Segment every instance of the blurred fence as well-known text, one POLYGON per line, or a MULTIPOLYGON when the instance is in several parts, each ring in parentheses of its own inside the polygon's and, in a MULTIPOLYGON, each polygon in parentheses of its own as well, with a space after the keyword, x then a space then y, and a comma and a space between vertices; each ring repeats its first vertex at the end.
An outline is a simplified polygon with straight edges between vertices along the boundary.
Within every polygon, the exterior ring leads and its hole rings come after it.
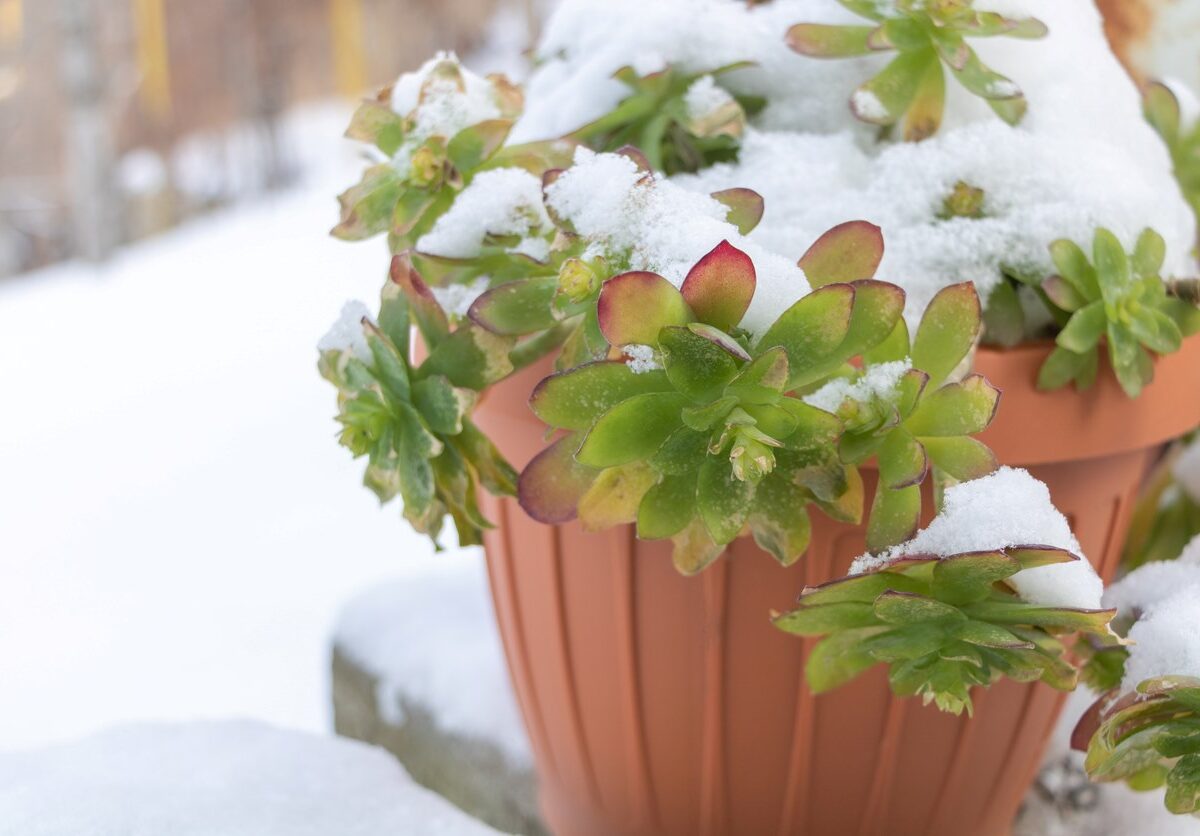
POLYGON ((470 51, 484 37, 498 0, 37 0, 0 0, 0 278, 73 255, 100 260, 118 243, 143 237, 196 213, 286 183, 295 172, 277 133, 280 115, 293 105, 336 95, 352 96, 384 83, 425 59, 436 47, 470 51))

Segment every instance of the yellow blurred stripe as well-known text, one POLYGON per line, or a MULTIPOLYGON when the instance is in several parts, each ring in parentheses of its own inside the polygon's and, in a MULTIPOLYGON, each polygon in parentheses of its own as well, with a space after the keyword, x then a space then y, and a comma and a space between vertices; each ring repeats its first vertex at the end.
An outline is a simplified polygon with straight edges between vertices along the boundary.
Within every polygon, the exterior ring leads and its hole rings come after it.
POLYGON ((9 45, 19 42, 23 33, 23 11, 22 0, 0 0, 0 44, 9 45))
POLYGON ((136 34, 137 61, 141 80, 139 95, 143 106, 148 113, 160 119, 169 118, 172 109, 169 56, 164 4, 163 0, 132 0, 136 34))
POLYGON ((334 71, 338 92, 347 97, 356 97, 362 94, 367 87, 362 0, 330 0, 330 18, 334 71))

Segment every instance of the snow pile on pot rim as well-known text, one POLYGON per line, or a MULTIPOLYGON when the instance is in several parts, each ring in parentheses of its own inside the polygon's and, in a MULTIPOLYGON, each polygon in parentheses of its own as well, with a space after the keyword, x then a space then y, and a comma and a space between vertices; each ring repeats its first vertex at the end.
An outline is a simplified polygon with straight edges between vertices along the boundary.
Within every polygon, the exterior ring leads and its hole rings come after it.
POLYGON ((948 557, 969 553, 995 551, 1022 546, 1048 547, 1065 550, 1078 558, 1069 562, 1022 570, 1007 581, 1025 602, 1041 606, 1091 610, 1100 609, 1103 590, 1102 581, 1085 557, 1066 519, 1052 504, 1047 487, 1024 470, 1002 467, 991 475, 947 488, 940 514, 912 539, 878 555, 864 554, 852 563, 850 575, 861 574, 886 568, 889 564, 907 557, 923 556, 948 557))
MULTIPOLYGON (((834 0, 778 0, 750 8, 741 0, 564 0, 548 25, 537 55, 544 61, 529 83, 525 114, 514 131, 514 141, 555 137, 573 131, 611 110, 629 91, 611 75, 625 65, 645 74, 671 63, 691 72, 704 72, 745 60, 756 66, 723 74, 718 81, 737 92, 764 96, 769 104, 747 130, 739 161, 675 178, 680 185, 703 194, 735 186, 754 188, 766 198, 766 216, 750 239, 792 262, 825 230, 846 220, 865 219, 882 226, 888 248, 876 278, 901 284, 908 292, 907 317, 914 323, 939 288, 971 279, 985 300, 1005 272, 1042 279, 1054 272, 1047 246, 1060 237, 1087 244, 1097 226, 1109 227, 1131 251, 1140 230, 1151 226, 1167 239, 1166 275, 1188 274, 1195 222, 1175 183, 1167 150, 1142 118, 1139 94, 1110 51, 1092 0, 977 0, 976 7, 1017 17, 1036 16, 1048 24, 1050 35, 1043 40, 972 39, 983 61, 1019 84, 1030 105, 1020 125, 1008 126, 949 77, 945 120, 937 136, 920 143, 880 142, 875 128, 856 121, 847 103, 854 90, 882 67, 888 55, 825 61, 794 54, 783 41, 789 25, 801 22, 864 24, 834 0), (984 190, 983 218, 945 217, 944 201, 958 182, 984 190)), ((753 255, 764 297, 791 303, 808 290, 753 255)))
POLYGON ((1145 564, 1111 586, 1104 595, 1104 604, 1119 609, 1118 620, 1137 617, 1127 636, 1130 642, 1122 689, 1131 692, 1139 683, 1155 677, 1180 675, 1200 678, 1200 536, 1190 542, 1177 560, 1145 564))

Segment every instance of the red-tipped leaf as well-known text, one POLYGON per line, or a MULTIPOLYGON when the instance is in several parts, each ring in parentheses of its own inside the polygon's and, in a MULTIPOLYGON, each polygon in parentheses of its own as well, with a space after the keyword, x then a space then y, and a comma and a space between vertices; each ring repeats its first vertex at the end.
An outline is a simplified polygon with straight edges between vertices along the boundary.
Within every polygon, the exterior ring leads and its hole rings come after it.
POLYGON ((722 242, 693 266, 682 285, 681 294, 694 314, 700 321, 727 332, 740 323, 750 304, 756 288, 756 274, 754 265, 749 256, 726 241, 722 242))
POLYGON ((559 439, 532 459, 521 474, 518 483, 518 503, 531 518, 546 524, 560 524, 576 519, 579 502, 595 480, 598 471, 579 464, 573 457, 580 439, 571 433, 559 439))
POLYGON ((672 325, 685 325, 694 318, 679 290, 663 277, 652 272, 630 272, 616 276, 603 285, 597 305, 597 311, 600 329, 610 344, 616 346, 635 344, 655 345, 660 329, 672 325))
POLYGON ((872 278, 881 262, 884 251, 884 240, 879 227, 866 221, 858 220, 841 224, 827 231, 814 243, 800 260, 799 265, 806 275, 813 289, 834 283, 845 283, 872 278))
POLYGON ((737 187, 712 193, 711 197, 728 208, 727 221, 737 227, 741 235, 747 235, 757 227, 762 218, 765 211, 765 203, 763 197, 757 192, 747 188, 737 187))

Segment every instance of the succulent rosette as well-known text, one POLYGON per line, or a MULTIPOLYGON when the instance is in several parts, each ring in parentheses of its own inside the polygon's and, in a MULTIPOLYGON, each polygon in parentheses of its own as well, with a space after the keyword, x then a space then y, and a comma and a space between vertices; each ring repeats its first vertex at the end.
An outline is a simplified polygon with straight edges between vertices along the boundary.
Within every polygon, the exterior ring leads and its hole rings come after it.
POLYGON ((635 521, 640 538, 674 540, 676 565, 687 574, 702 570, 745 530, 786 566, 805 552, 810 535, 809 504, 842 521, 859 522, 863 514, 863 483, 857 466, 877 454, 883 478, 872 505, 872 537, 882 548, 915 532, 921 512, 920 487, 933 464, 952 479, 983 475, 996 467, 990 451, 969 437, 991 423, 999 393, 979 377, 944 383, 970 350, 979 329, 979 303, 970 286, 950 287, 928 311, 911 347, 903 320, 904 294, 898 287, 870 279, 882 256, 883 242, 876 227, 850 222, 823 236, 800 261, 813 288, 756 338, 740 326, 756 290, 755 265, 746 254, 724 241, 694 265, 678 289, 659 274, 637 270, 614 276, 599 287, 596 324, 611 356, 547 377, 531 395, 531 407, 559 436, 521 475, 519 497, 527 513, 543 522, 560 523, 576 518, 592 530, 635 521), (882 397, 856 400, 849 382, 865 373, 854 365, 903 364, 905 371, 882 397), (827 412, 810 401, 828 402, 830 386, 847 391, 827 412))
POLYGON ((1073 381, 1081 390, 1090 387, 1097 378, 1102 339, 1107 347, 1110 362, 1120 384, 1130 397, 1136 397, 1153 379, 1153 354, 1169 354, 1180 350, 1183 338, 1200 331, 1200 312, 1195 305, 1170 295, 1160 274, 1165 254, 1165 241, 1152 229, 1142 231, 1133 254, 1127 254, 1114 233, 1102 228, 1096 230, 1091 261, 1080 247, 1067 239, 1054 242, 1050 248, 1059 273, 1042 283, 1042 289, 1052 304, 1069 316, 1056 339, 1057 345, 1039 373, 1039 386, 1053 390, 1073 381))
POLYGON ((838 0, 846 9, 873 22, 869 25, 796 24, 788 31, 788 43, 796 52, 815 58, 841 58, 893 51, 899 54, 878 74, 858 88, 850 101, 854 114, 863 121, 889 127, 899 124, 904 140, 917 142, 936 133, 943 119, 946 90, 945 67, 965 89, 986 100, 994 112, 1011 125, 1020 121, 1028 107, 1021 90, 1012 80, 986 66, 966 40, 970 38, 1004 36, 1020 38, 1042 38, 1048 33, 1045 24, 1034 18, 1016 19, 973 9, 973 0, 838 0))

